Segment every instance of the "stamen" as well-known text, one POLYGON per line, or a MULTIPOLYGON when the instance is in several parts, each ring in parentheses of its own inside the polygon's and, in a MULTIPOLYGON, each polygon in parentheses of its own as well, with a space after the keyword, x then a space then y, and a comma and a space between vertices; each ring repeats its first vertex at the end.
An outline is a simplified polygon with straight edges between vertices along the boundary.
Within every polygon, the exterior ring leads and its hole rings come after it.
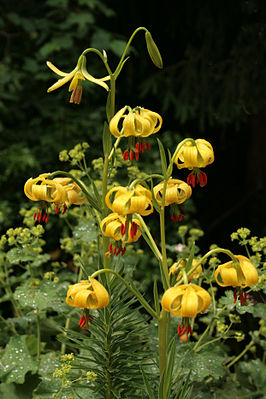
POLYGON ((109 252, 111 255, 112 251, 112 243, 110 243, 109 246, 109 252))
POLYGON ((117 254, 116 253, 116 246, 115 246, 113 251, 113 255, 117 254))
POLYGON ((128 160, 129 154, 127 150, 125 152, 124 150, 123 159, 124 161, 128 160))
POLYGON ((146 147, 149 152, 151 147, 149 142, 146 142, 146 147))
POLYGON ((64 203, 63 210, 61 213, 62 215, 66 213, 67 209, 67 207, 64 203))
POLYGON ((130 150, 130 161, 133 161, 134 159, 134 154, 133 150, 130 150))
POLYGON ((139 159, 139 153, 137 150, 135 153, 135 158, 137 162, 139 159))
POLYGON ((126 251, 126 247, 124 247, 121 252, 122 257, 124 255, 126 251))
POLYGON ((136 151, 139 152, 140 152, 140 144, 138 141, 136 144, 136 151))
POLYGON ((34 212, 33 218, 35 221, 36 216, 36 212, 34 212))

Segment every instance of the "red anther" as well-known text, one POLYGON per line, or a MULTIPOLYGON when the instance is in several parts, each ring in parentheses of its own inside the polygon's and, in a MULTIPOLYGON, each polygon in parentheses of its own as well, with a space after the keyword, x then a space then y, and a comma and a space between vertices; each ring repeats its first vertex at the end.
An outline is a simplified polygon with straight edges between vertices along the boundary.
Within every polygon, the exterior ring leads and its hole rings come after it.
POLYGON ((143 141, 141 144, 141 151, 144 152, 145 150, 145 144, 143 141))
POLYGON ((93 316, 89 314, 87 315, 87 319, 90 323, 91 325, 93 321, 93 316))
POLYGON ((135 148, 136 146, 136 151, 140 152, 140 144, 141 143, 137 142, 135 148))
POLYGON ((176 222, 175 217, 172 213, 171 218, 171 220, 175 223, 176 222))
POLYGON ((49 214, 47 214, 45 219, 45 223, 47 223, 49 219, 49 214))
POLYGON ((234 303, 236 303, 237 299, 237 293, 235 291, 233 295, 234 295, 234 303))
POLYGON ((42 216, 42 221, 45 221, 46 217, 46 213, 45 212, 42 216))
POLYGON ((137 150, 135 153, 135 158, 137 162, 139 159, 139 153, 137 150))
POLYGON ((116 246, 115 246, 113 251, 113 255, 117 254, 116 253, 116 246))
POLYGON ((37 221, 40 223, 41 222, 42 214, 40 211, 37 215, 37 221))
POLYGON ((123 256, 124 255, 126 251, 126 247, 124 247, 121 251, 121 255, 123 256))
POLYGON ((179 215, 179 221, 182 221, 185 217, 185 215, 181 213, 179 215))
POLYGON ((202 188, 203 184, 203 175, 200 171, 199 174, 197 177, 197 183, 199 183, 202 188))
POLYGON ((131 238, 133 239, 135 234, 134 233, 134 229, 133 224, 131 225, 130 234, 131 238))
POLYGON ((112 243, 110 243, 109 246, 109 252, 111 255, 112 251, 112 243))
POLYGON ((67 207, 64 203, 63 210, 61 213, 62 215, 66 213, 67 209, 67 207))
POLYGON ((124 235, 124 225, 122 224, 121 223, 120 228, 121 235, 124 235))
POLYGON ((193 331, 190 324, 188 327, 188 334, 189 332, 191 336, 193 333, 193 331))
POLYGON ((116 254, 116 256, 118 256, 122 250, 122 247, 120 246, 116 254))
POLYGON ((146 148, 149 152, 151 147, 149 142, 146 142, 146 148))
POLYGON ((183 328, 183 325, 179 325, 177 329, 179 336, 183 328))
POLYGON ((207 176, 205 172, 202 173, 203 177, 203 185, 204 187, 207 183, 207 176))
POLYGON ((133 150, 130 150, 130 161, 133 161, 134 159, 134 154, 133 150))
POLYGON ((57 215, 60 211, 60 206, 56 205, 55 208, 55 212, 57 215))
POLYGON ((84 315, 82 315, 79 321, 79 325, 82 329, 86 323, 86 319, 84 315))
POLYGON ((35 221, 36 216, 36 212, 34 212, 33 218, 35 221))
POLYGON ((123 159, 124 161, 128 160, 129 154, 127 150, 125 152, 124 150, 123 159))

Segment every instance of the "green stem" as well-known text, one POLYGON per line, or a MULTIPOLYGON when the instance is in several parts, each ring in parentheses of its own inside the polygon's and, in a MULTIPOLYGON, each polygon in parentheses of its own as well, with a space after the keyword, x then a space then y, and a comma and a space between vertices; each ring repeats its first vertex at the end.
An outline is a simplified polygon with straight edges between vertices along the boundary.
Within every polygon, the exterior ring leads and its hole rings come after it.
POLYGON ((125 57, 129 47, 134 37, 138 32, 142 30, 146 31, 148 30, 144 27, 140 27, 136 29, 131 36, 128 41, 124 51, 117 67, 114 73, 115 77, 116 76, 118 72, 120 69, 125 57))
POLYGON ((109 162, 111 160, 114 153, 119 144, 122 137, 118 137, 120 138, 117 138, 108 157, 109 162))
MULTIPOLYGON (((198 351, 204 347, 208 345, 218 341, 222 339, 226 339, 225 335, 227 334, 231 327, 233 323, 230 323, 230 324, 227 329, 222 336, 216 338, 210 341, 205 342, 204 344, 199 347, 198 351)), ((195 348, 192 349, 195 351, 195 348)))
MULTIPOLYGON (((67 344, 63 343, 61 345, 61 354, 64 355, 66 350, 66 345, 67 344)), ((70 321, 70 317, 67 317, 66 320, 65 325, 65 329, 68 329, 69 327, 70 321)), ((65 330, 63 333, 64 337, 65 335, 66 337, 67 333, 65 330)))
POLYGON ((195 345, 193 349, 193 350, 195 353, 197 349, 200 344, 209 330, 210 328, 210 323, 202 334, 200 338, 195 345))
MULTIPOLYGON (((198 260, 198 261, 190 270, 187 274, 188 277, 196 270, 199 265, 207 259, 207 258, 215 253, 223 253, 227 254, 231 258, 233 262, 238 262, 238 260, 231 251, 221 248, 216 248, 214 249, 213 249, 208 252, 198 260)), ((176 285, 177 286, 183 283, 185 279, 181 278, 176 285)))
POLYGON ((152 174, 150 175, 149 175, 145 177, 140 179, 136 179, 132 181, 129 187, 131 188, 135 186, 138 183, 140 183, 149 179, 156 178, 162 179, 164 178, 163 175, 159 174, 152 174))
POLYGON ((36 308, 36 312, 37 326, 37 359, 38 365, 40 362, 41 346, 41 341, 40 324, 40 312, 39 308, 36 308))
POLYGON ((143 297, 139 292, 138 292, 128 283, 115 271, 107 268, 108 269, 102 269, 95 272, 90 276, 93 278, 94 278, 103 273, 110 273, 114 275, 126 286, 128 290, 132 292, 135 297, 136 297, 146 310, 151 316, 157 318, 155 319, 159 319, 159 317, 158 315, 143 297))
POLYGON ((167 316, 167 312, 163 309, 162 308, 161 314, 158 325, 159 350, 159 364, 160 378, 161 380, 164 376, 163 398, 164 399, 166 399, 166 381, 165 374, 167 362, 167 320, 168 320, 167 316))
POLYGON ((254 342, 252 339, 250 342, 241 353, 232 360, 226 367, 229 368, 239 360, 254 344, 254 342))
POLYGON ((141 226, 142 226, 150 242, 149 243, 149 244, 152 248, 153 252, 160 262, 162 262, 162 255, 157 246, 151 234, 149 229, 144 220, 139 214, 135 214, 135 217, 141 222, 141 226))

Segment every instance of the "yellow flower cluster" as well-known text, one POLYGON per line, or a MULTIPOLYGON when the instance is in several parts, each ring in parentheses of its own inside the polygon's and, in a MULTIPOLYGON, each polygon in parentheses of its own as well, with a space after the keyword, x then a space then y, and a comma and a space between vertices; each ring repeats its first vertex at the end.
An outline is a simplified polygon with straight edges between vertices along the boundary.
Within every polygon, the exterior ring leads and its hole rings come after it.
POLYGON ((174 161, 179 169, 183 168, 187 168, 191 169, 195 167, 200 168, 205 167, 210 164, 214 162, 214 154, 213 149, 210 143, 203 139, 198 139, 194 141, 189 141, 185 143, 177 154, 174 161))
POLYGON ((79 205, 83 204, 86 200, 85 196, 80 197, 79 193, 81 190, 79 186, 69 178, 61 178, 49 179, 49 174, 45 173, 36 178, 32 178, 28 179, 24 186, 24 192, 27 197, 33 201, 43 201, 45 205, 45 210, 41 209, 41 210, 38 214, 34 213, 34 219, 37 217, 38 222, 44 221, 47 222, 49 216, 46 210, 48 209, 49 203, 55 203, 55 212, 58 213, 60 212, 60 207, 63 206, 62 214, 66 212, 67 208, 72 205, 79 205))
POLYGON ((239 262, 238 263, 234 263, 231 261, 221 265, 219 265, 215 272, 215 279, 217 283, 221 286, 225 287, 227 286, 240 287, 245 288, 243 287, 251 286, 257 284, 258 280, 258 273, 256 268, 247 257, 240 255, 235 255, 239 262))

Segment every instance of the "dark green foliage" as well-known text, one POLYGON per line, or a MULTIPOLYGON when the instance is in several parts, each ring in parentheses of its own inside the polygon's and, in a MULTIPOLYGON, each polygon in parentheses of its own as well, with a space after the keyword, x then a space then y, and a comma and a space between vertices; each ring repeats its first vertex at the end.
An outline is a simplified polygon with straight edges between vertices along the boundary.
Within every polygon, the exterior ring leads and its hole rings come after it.
POLYGON ((143 380, 141 371, 141 367, 148 368, 148 370, 153 370, 153 378, 157 378, 157 368, 154 362, 152 353, 150 351, 149 325, 147 324, 146 317, 140 314, 136 301, 131 295, 117 279, 111 278, 109 287, 112 294, 110 306, 102 310, 92 311, 93 321, 88 333, 82 333, 67 329, 68 346, 76 349, 80 352, 75 356, 77 363, 77 368, 86 372, 92 370, 98 375, 92 387, 87 384, 72 384, 72 391, 79 393, 84 389, 93 391, 96 398, 107 398, 112 392, 113 398, 130 399, 139 398, 143 388, 143 380))

